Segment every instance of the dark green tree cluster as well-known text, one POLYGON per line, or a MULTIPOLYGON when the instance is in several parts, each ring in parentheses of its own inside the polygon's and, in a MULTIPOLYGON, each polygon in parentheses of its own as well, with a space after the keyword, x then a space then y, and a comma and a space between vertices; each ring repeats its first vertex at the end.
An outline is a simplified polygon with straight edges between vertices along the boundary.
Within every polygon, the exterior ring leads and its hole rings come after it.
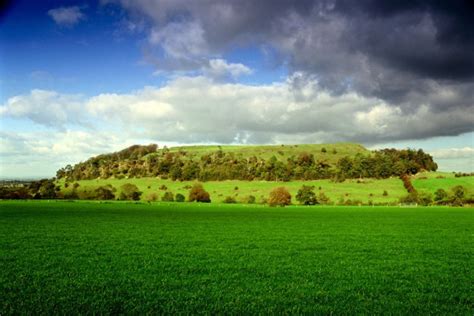
POLYGON ((386 149, 374 152, 368 155, 359 154, 352 157, 348 156, 342 158, 335 164, 330 164, 324 160, 317 160, 312 153, 301 153, 297 156, 293 155, 283 160, 273 156, 267 159, 254 156, 244 158, 231 152, 218 151, 198 157, 190 157, 186 151, 171 152, 165 149, 157 153, 155 144, 147 146, 133 146, 121 152, 94 157, 73 167, 69 165, 57 172, 58 179, 64 178, 68 181, 91 179, 157 177, 181 181, 192 180, 206 181, 217 180, 244 180, 249 181, 256 180, 279 181, 304 180, 331 179, 342 181, 347 178, 384 178, 406 174, 415 174, 421 170, 434 171, 438 168, 430 155, 425 153, 421 150, 406 150, 386 149))

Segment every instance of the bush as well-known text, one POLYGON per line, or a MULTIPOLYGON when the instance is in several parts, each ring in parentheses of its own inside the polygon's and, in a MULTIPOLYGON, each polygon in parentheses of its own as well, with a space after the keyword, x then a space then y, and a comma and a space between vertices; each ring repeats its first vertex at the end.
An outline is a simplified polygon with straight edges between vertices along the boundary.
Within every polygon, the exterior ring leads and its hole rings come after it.
POLYGON ((271 206, 281 206, 283 207, 291 204, 291 195, 287 189, 288 188, 282 187, 278 187, 276 188, 275 188, 270 192, 268 200, 268 204, 271 206))
POLYGON ((189 199, 188 197, 189 202, 195 202, 193 201, 207 203, 211 202, 210 196, 208 192, 203 188, 202 184, 198 183, 197 183, 192 186, 192 187, 189 194, 189 199))
POLYGON ((136 200, 134 201, 140 200, 141 195, 142 193, 135 184, 127 183, 121 186, 121 190, 120 199, 123 200, 136 200))
POLYGON ((175 197, 175 201, 178 202, 184 202, 185 200, 185 196, 180 193, 177 193, 175 197))
POLYGON ((101 186, 96 189, 95 188, 94 194, 95 192, 95 199, 100 200, 111 200, 115 199, 115 194, 112 192, 116 191, 116 189, 110 185, 105 185, 107 186, 101 186))
POLYGON ((223 203, 230 204, 235 204, 237 201, 231 196, 227 196, 223 201, 223 203))
POLYGON ((427 193, 423 192, 418 195, 418 201, 420 204, 421 205, 426 206, 431 205, 433 201, 432 196, 430 193, 427 193))
POLYGON ((384 196, 388 196, 388 192, 385 190, 384 190, 382 195, 384 196))
POLYGON ((168 189, 166 185, 165 186, 164 184, 160 186, 159 189, 160 190, 166 191, 168 189))
POLYGON ((321 153, 326 153, 327 151, 325 147, 324 146, 321 150, 321 153))
POLYGON ((246 203, 249 204, 255 204, 256 202, 256 197, 252 195, 249 195, 246 199, 246 203))
POLYGON ((419 202, 418 198, 418 194, 415 190, 415 192, 410 193, 405 196, 401 198, 400 199, 400 203, 411 204, 417 203, 419 202))
POLYGON ((168 191, 164 193, 161 199, 162 201, 167 202, 174 202, 174 194, 172 192, 168 191))
POLYGON ((325 195, 324 192, 321 191, 319 194, 317 199, 320 204, 322 204, 326 205, 331 204, 331 202, 330 198, 325 195))
POLYGON ((307 205, 312 205, 319 204, 317 200, 316 195, 313 190, 315 186, 309 186, 303 185, 298 191, 296 196, 296 200, 300 202, 300 204, 307 205))
POLYGON ((441 204, 447 200, 448 196, 448 194, 444 189, 440 188, 441 189, 436 190, 434 196, 434 201, 438 203, 436 204, 441 204))
POLYGON ((158 194, 154 192, 150 193, 149 193, 145 199, 146 201, 150 202, 154 202, 158 200, 158 194))

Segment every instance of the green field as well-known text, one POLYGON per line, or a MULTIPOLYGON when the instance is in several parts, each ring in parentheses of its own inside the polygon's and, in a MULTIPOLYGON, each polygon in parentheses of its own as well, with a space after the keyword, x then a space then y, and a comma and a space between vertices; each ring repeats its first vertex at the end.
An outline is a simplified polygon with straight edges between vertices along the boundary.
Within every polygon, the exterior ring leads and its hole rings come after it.
MULTIPOLYGON (((359 153, 368 155, 371 152, 361 145, 352 143, 335 143, 331 144, 310 144, 288 145, 228 145, 220 146, 216 145, 171 147, 167 149, 171 152, 178 152, 182 151, 186 152, 188 158, 199 158, 204 155, 214 153, 220 149, 227 153, 233 153, 236 157, 247 158, 254 156, 265 159, 268 159, 274 156, 279 160, 285 161, 291 156, 297 156, 303 153, 313 154, 315 159, 325 161, 334 164, 341 158, 347 156, 354 156, 359 153), (327 151, 323 152, 323 147, 327 151)), ((158 154, 163 150, 159 149, 158 154)))
MULTIPOLYGON (((237 202, 244 202, 249 195, 255 196, 258 204, 263 198, 267 198, 272 189, 279 186, 284 186, 288 188, 293 197, 293 203, 298 204, 294 198, 299 188, 303 185, 313 185, 316 193, 323 192, 336 204, 341 198, 345 199, 358 200, 366 204, 370 201, 377 204, 397 204, 399 199, 407 194, 400 179, 395 178, 387 179, 348 179, 341 183, 336 183, 330 180, 280 182, 266 181, 241 181, 237 180, 217 181, 209 181, 202 184, 210 194, 213 203, 220 203, 228 196, 234 197, 237 202), (387 190, 387 196, 382 195, 387 190)), ((109 184, 118 189, 125 183, 133 183, 143 192, 142 199, 146 199, 151 193, 156 193, 160 198, 166 190, 158 189, 163 185, 175 194, 180 193, 187 197, 190 187, 195 181, 176 181, 153 178, 135 178, 131 179, 102 179, 77 181, 80 185, 78 191, 88 190, 92 191, 99 186, 109 184)), ((474 177, 467 177, 455 178, 452 173, 422 173, 413 178, 413 184, 417 190, 433 194, 437 189, 442 188, 448 191, 456 185, 462 185, 468 190, 467 194, 471 194, 474 187, 474 177)), ((60 183, 63 192, 71 191, 71 186, 66 190, 63 179, 60 183)))
POLYGON ((182 203, 156 204, 73 202, 3 202, 0 207, 0 315, 15 314, 144 313, 217 313, 244 314, 264 313, 357 314, 435 314, 472 315, 474 310, 474 210, 470 208, 326 207, 297 207, 277 208, 243 205, 209 205, 182 203))

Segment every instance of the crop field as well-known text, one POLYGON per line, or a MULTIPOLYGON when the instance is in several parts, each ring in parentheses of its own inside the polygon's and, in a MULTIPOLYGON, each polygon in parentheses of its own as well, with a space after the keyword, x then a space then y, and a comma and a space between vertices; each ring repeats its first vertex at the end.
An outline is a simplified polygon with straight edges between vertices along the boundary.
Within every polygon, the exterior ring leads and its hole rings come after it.
POLYGON ((3 202, 0 207, 0 315, 14 314, 143 313, 219 313, 248 314, 260 313, 413 314, 442 314, 472 315, 474 304, 474 209, 434 207, 420 208, 378 207, 300 207, 272 208, 255 205, 210 205, 183 203, 123 203, 33 201, 3 202))

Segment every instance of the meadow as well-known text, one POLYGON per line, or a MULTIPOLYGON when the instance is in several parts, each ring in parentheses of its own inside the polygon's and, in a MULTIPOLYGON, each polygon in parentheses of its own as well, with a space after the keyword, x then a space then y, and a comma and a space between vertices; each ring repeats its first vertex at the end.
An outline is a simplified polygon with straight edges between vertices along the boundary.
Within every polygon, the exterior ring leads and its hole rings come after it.
MULTIPOLYGON (((314 186, 314 190, 318 195, 321 191, 330 198, 332 202, 337 203, 342 199, 358 200, 365 204, 372 202, 376 204, 398 204, 401 197, 407 194, 402 182, 399 178, 393 177, 386 179, 348 179, 341 183, 327 180, 277 182, 273 181, 241 181, 237 180, 209 181, 203 183, 204 187, 210 194, 213 203, 221 203, 226 197, 231 196, 238 202, 245 203, 248 196, 253 195, 258 203, 267 198, 274 187, 286 186, 293 197, 293 203, 298 204, 294 198, 301 186, 306 185, 314 186)), ((80 186, 77 191, 91 191, 100 186, 109 184, 118 189, 125 183, 134 183, 142 193, 142 199, 145 200, 151 193, 155 193, 161 198, 165 191, 170 191, 175 194, 180 193, 187 197, 191 187, 196 181, 176 181, 146 177, 144 178, 118 179, 101 179, 76 181, 80 186)), ((413 185, 418 191, 433 194, 437 189, 442 188, 449 192, 455 185, 462 185, 468 190, 468 194, 472 194, 472 188, 474 188, 474 176, 457 178, 452 173, 440 172, 425 172, 413 177, 413 185)), ((63 193, 72 191, 71 185, 66 189, 64 179, 57 182, 61 186, 63 193)))
POLYGON ((472 208, 423 207, 413 208, 387 207, 300 207, 272 208, 256 205, 226 205, 178 203, 161 203, 21 201, 1 201, 0 206, 0 315, 14 314, 143 313, 222 313, 247 314, 264 313, 375 314, 439 314, 472 315, 474 302, 474 212, 472 208))

